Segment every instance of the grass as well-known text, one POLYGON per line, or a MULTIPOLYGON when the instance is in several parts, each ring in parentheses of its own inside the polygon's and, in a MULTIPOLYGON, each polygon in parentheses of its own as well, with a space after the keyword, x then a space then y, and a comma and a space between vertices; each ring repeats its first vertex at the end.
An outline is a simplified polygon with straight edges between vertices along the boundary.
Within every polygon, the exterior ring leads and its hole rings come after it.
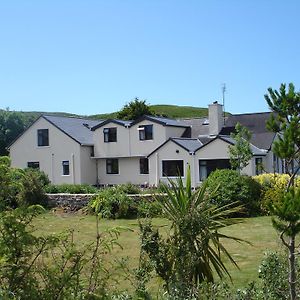
MULTIPOLYGON (((246 218, 244 223, 233 225, 223 230, 223 233, 241 238, 251 243, 251 245, 244 243, 238 243, 230 241, 223 241, 227 248, 237 262, 240 268, 240 271, 231 265, 228 265, 233 281, 235 287, 245 287, 249 282, 257 280, 258 276, 258 268, 266 250, 280 250, 280 244, 276 231, 272 228, 270 217, 246 218)), ((58 215, 48 213, 38 217, 35 221, 37 230, 37 234, 45 234, 58 233, 70 229, 74 229, 74 240, 81 244, 89 243, 95 239, 96 230, 95 223, 95 217, 91 216, 73 215, 64 214, 58 215)), ((139 254, 139 228, 137 220, 100 220, 100 231, 110 228, 120 226, 130 228, 130 231, 123 231, 118 241, 124 249, 116 248, 111 255, 112 259, 128 257, 129 266, 133 268, 137 266, 139 254)), ((154 219, 153 224, 156 226, 163 226, 161 230, 167 230, 168 221, 161 219, 154 219)))

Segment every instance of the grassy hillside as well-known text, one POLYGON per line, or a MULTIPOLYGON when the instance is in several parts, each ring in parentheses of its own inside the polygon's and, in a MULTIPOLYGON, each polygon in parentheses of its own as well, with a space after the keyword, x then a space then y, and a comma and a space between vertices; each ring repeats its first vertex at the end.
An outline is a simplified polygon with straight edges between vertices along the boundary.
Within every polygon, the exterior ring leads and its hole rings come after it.
MULTIPOLYGON (((188 106, 166 105, 162 104, 160 105, 150 105, 151 109, 155 115, 163 116, 171 118, 179 118, 200 117, 207 116, 208 112, 207 108, 204 108, 188 106)), ((118 112, 106 113, 102 114, 84 115, 79 115, 70 113, 62 112, 42 112, 36 111, 22 112, 21 110, 20 114, 22 114, 27 123, 30 123, 41 115, 43 114, 60 116, 73 117, 82 117, 94 119, 103 119, 116 118, 118 112)))
MULTIPOLYGON (((151 110, 157 115, 164 116, 171 118, 183 118, 196 117, 200 117, 207 116, 208 112, 207 108, 203 108, 187 106, 167 105, 161 104, 163 105, 150 105, 151 110)), ((116 118, 117 112, 113 112, 113 113, 102 114, 98 114, 89 116, 89 117, 97 119, 99 119, 116 118)))

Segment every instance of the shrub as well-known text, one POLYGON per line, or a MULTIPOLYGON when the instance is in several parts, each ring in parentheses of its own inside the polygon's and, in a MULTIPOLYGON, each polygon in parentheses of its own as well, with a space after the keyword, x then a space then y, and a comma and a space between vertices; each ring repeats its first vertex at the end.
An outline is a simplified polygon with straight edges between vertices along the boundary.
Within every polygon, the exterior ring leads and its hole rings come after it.
POLYGON ((24 205, 32 205, 39 204, 45 206, 47 205, 47 197, 44 191, 44 185, 47 184, 47 179, 46 175, 36 170, 32 169, 26 169, 23 175, 20 180, 21 180, 22 188, 18 196, 19 200, 19 204, 24 205))
POLYGON ((28 169, 24 170, 10 167, 10 159, 7 157, 0 157, 0 211, 4 210, 8 208, 15 208, 21 205, 26 205, 37 204, 46 205, 46 197, 43 190, 45 184, 49 182, 46 175, 43 173, 33 169, 28 169))
POLYGON ((32 221, 35 216, 44 211, 41 206, 29 206, 6 211, 0 214, 0 299, 22 299, 27 300, 50 299, 72 299, 76 300, 89 299, 110 299, 109 281, 114 274, 107 268, 110 264, 106 255, 116 244, 121 229, 115 228, 99 233, 98 221, 96 227, 98 233, 94 242, 87 245, 75 243, 73 232, 58 235, 38 236, 33 233, 32 221))
POLYGON ((122 184, 117 187, 118 189, 126 194, 139 194, 141 193, 141 189, 137 186, 133 184, 129 183, 125 184, 122 184))
POLYGON ((256 215, 260 213, 260 207, 259 203, 261 192, 261 187, 259 183, 250 177, 245 175, 240 175, 236 170, 221 169, 223 170, 217 170, 211 173, 207 180, 207 188, 208 192, 212 195, 211 200, 212 203, 218 206, 228 205, 237 202, 244 206, 244 214, 248 216, 252 216, 256 215), (218 188, 216 192, 217 186, 218 188))
POLYGON ((138 209, 138 217, 143 218, 152 218, 161 216, 162 212, 161 205, 155 200, 156 201, 152 201, 145 199, 143 199, 138 202, 137 211, 138 209))
MULTIPOLYGON (((282 174, 266 173, 260 175, 254 176, 253 179, 259 183, 262 187, 261 200, 260 207, 261 205, 261 210, 265 214, 269 214, 269 208, 271 204, 275 204, 279 202, 283 198, 283 194, 288 184, 290 177, 288 174, 282 174)), ((300 188, 300 178, 299 176, 295 178, 295 186, 300 188)))
POLYGON ((51 194, 60 193, 79 194, 95 194, 99 191, 96 187, 86 184, 70 184, 52 185, 52 184, 45 187, 45 192, 51 194))
MULTIPOLYGON (((274 252, 266 252, 262 262, 259 268, 259 277, 261 280, 262 289, 263 293, 267 299, 289 299, 289 287, 287 277, 288 279, 288 264, 286 259, 284 255, 274 252)), ((297 293, 299 293, 300 291, 299 283, 297 283, 297 293)), ((297 272, 299 272, 299 264, 297 264, 297 272)))
POLYGON ((126 218, 132 214, 136 214, 136 207, 133 207, 133 205, 130 205, 132 201, 123 191, 116 187, 112 187, 101 190, 95 198, 91 200, 88 205, 90 209, 100 215, 104 218, 114 218, 112 219, 121 218, 126 218))

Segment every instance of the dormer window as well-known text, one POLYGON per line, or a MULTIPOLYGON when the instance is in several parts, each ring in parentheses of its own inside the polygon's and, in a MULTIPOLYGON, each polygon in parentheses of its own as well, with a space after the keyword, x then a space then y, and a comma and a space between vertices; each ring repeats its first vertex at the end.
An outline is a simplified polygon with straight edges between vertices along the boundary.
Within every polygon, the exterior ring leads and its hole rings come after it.
POLYGON ((139 139, 142 140, 152 140, 153 138, 153 125, 142 125, 138 127, 139 135, 139 139))
POLYGON ((38 129, 37 132, 38 146, 40 147, 45 146, 49 146, 49 130, 47 129, 38 129))
POLYGON ((117 140, 117 128, 115 127, 111 128, 105 128, 103 129, 104 137, 104 141, 105 143, 112 142, 116 142, 117 140))

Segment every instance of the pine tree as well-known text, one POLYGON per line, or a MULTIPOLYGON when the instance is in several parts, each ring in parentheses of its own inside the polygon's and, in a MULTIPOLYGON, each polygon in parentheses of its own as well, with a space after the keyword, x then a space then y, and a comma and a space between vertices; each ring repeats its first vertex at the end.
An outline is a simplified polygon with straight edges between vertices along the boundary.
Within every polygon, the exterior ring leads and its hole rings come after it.
POLYGON ((280 237, 283 244, 288 250, 289 256, 289 274, 288 278, 290 291, 290 299, 293 300, 297 299, 296 290, 296 286, 297 278, 295 256, 296 249, 295 240, 300 231, 300 188, 295 186, 294 179, 300 168, 299 164, 300 156, 300 93, 295 91, 294 85, 290 83, 287 92, 285 84, 281 84, 279 91, 269 88, 265 98, 269 106, 274 113, 270 120, 268 121, 267 126, 270 130, 277 133, 277 138, 274 142, 273 151, 277 156, 285 161, 285 171, 291 176, 285 192, 280 202, 270 205, 270 211, 274 216, 272 220, 274 228, 280 232, 280 237))

